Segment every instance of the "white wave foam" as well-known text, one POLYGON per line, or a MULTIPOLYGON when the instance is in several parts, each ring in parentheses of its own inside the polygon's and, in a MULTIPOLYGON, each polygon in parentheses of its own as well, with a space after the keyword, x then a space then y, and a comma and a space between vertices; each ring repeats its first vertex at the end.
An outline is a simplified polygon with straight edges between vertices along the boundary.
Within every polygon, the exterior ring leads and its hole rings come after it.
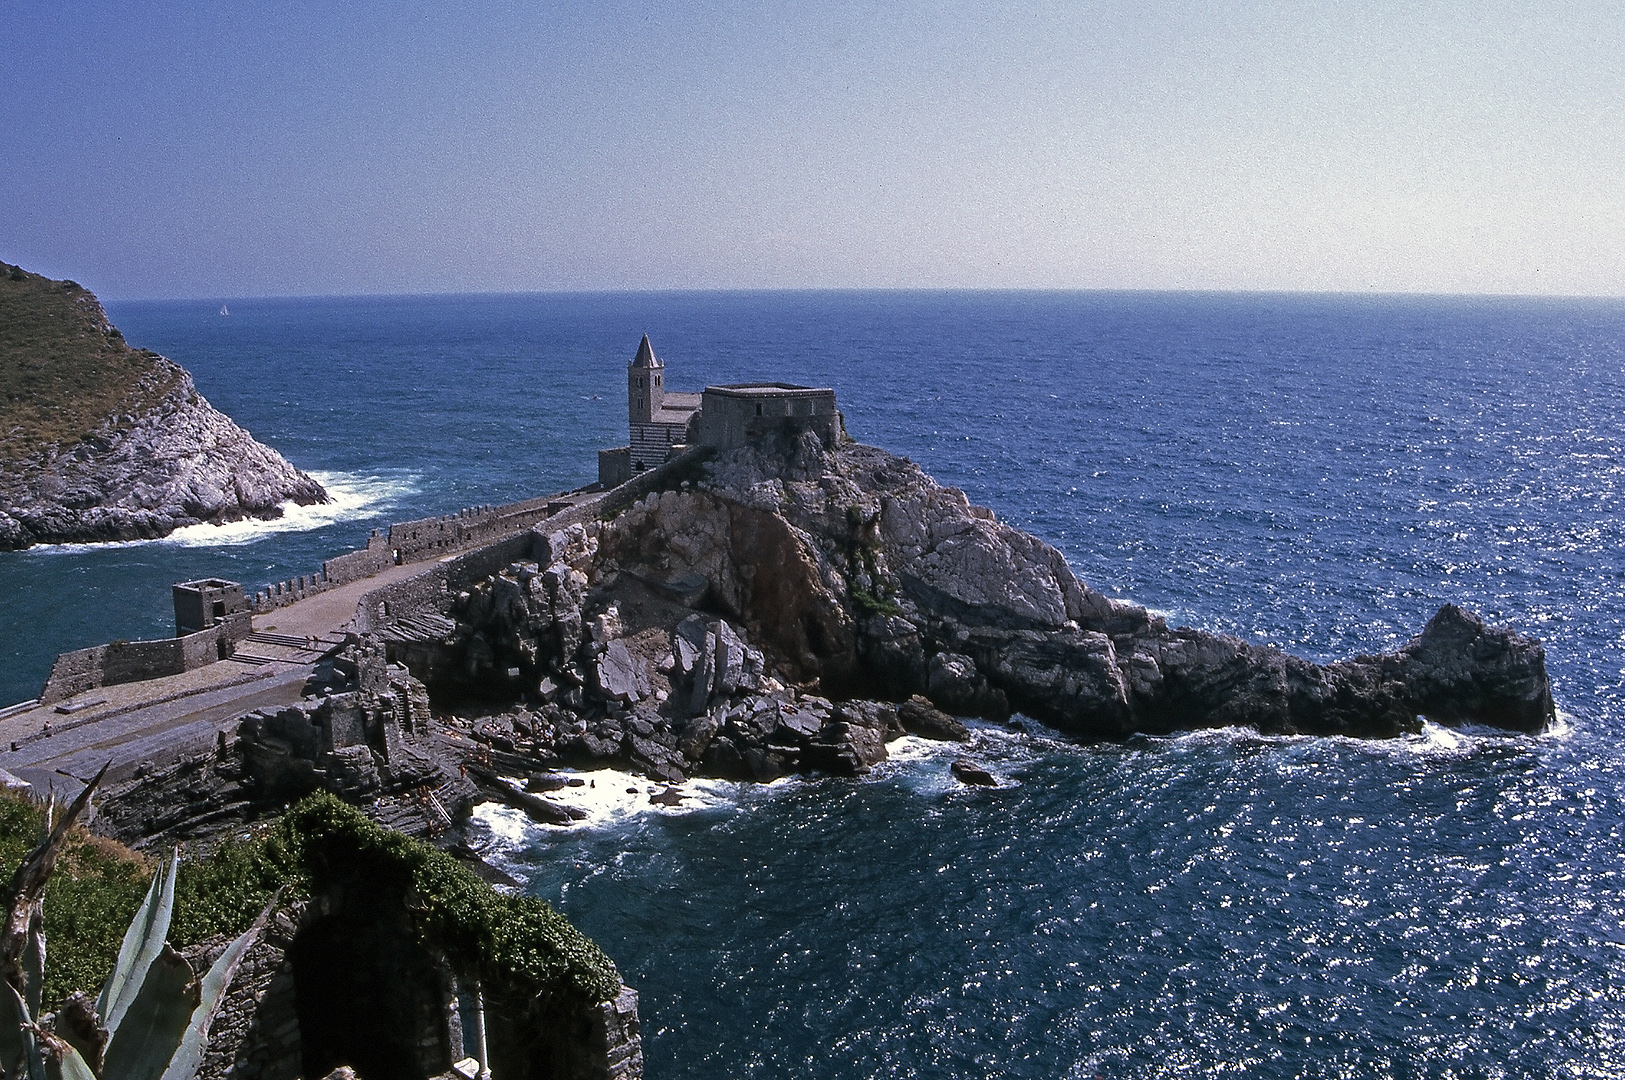
POLYGON ((270 535, 310 531, 340 522, 376 519, 417 489, 418 477, 354 473, 310 472, 329 492, 329 503, 306 506, 284 504, 282 517, 268 520, 248 519, 218 525, 205 523, 182 527, 164 538, 108 542, 36 545, 24 551, 34 555, 73 554, 106 549, 159 545, 186 547, 238 546, 254 543, 270 535))
MULTIPOLYGON (((1167 736, 1148 737, 1149 742, 1167 747, 1191 748, 1221 745, 1267 746, 1272 751, 1300 753, 1318 746, 1333 747, 1367 753, 1390 753, 1422 756, 1470 754, 1484 746, 1505 746, 1509 741, 1530 738, 1521 733, 1476 725, 1448 727, 1424 719, 1421 732, 1403 734, 1391 739, 1330 735, 1325 736, 1304 734, 1289 735, 1265 734, 1251 728, 1240 726, 1194 730, 1167 736)), ((1540 737, 1552 734, 1554 727, 1540 737)))
POLYGON ((1541 737, 1557 740, 1566 739, 1574 733, 1575 728, 1571 714, 1559 707, 1555 709, 1554 721, 1546 730, 1541 733, 1541 737))
MULTIPOLYGON (((559 769, 555 775, 585 781, 580 785, 541 793, 545 799, 586 814, 572 825, 552 826, 533 822, 521 812, 490 803, 483 804, 474 811, 499 840, 505 841, 527 830, 565 831, 622 825, 644 814, 677 815, 737 806, 746 791, 771 791, 794 782, 792 777, 761 785, 702 778, 671 786, 654 782, 638 774, 608 768, 584 772, 559 769), (677 796, 676 804, 652 801, 656 795, 664 796, 677 796)), ((509 781, 520 787, 524 781, 509 781)))
POLYGON ((1452 752, 1460 750, 1468 740, 1456 732, 1429 721, 1424 721, 1423 730, 1420 734, 1404 736, 1403 741, 1419 753, 1440 752, 1452 752))

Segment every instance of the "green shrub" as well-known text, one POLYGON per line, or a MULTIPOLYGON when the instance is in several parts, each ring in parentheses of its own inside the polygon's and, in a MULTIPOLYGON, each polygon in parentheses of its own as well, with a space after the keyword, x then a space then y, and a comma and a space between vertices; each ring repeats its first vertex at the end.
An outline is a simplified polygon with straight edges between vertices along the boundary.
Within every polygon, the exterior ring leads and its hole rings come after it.
MULTIPOLYGON (((380 887, 401 889, 409 896, 418 932, 425 945, 444 954, 460 976, 476 978, 492 992, 529 996, 541 993, 608 1001, 619 989, 621 979, 611 959, 546 902, 534 897, 501 895, 446 853, 378 825, 332 795, 317 794, 296 805, 278 822, 222 844, 206 855, 181 861, 169 939, 178 949, 246 930, 279 886, 285 900, 302 899, 314 888, 353 876, 380 887)), ((75 990, 95 990, 110 974, 126 927, 140 904, 155 868, 151 859, 77 829, 67 843, 45 893, 46 968, 44 1000, 48 1009, 75 990)), ((44 818, 41 808, 15 795, 0 796, 0 870, 8 874, 38 842, 44 818)))

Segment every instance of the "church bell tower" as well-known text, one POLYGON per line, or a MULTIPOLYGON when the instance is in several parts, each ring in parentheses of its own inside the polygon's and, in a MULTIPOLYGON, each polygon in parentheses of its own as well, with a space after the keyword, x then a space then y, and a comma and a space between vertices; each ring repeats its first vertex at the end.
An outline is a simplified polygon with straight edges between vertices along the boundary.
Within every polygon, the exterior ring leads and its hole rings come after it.
POLYGON ((634 425, 651 423, 661 407, 664 396, 663 379, 663 365, 653 351, 646 333, 628 369, 628 388, 629 424, 634 425))

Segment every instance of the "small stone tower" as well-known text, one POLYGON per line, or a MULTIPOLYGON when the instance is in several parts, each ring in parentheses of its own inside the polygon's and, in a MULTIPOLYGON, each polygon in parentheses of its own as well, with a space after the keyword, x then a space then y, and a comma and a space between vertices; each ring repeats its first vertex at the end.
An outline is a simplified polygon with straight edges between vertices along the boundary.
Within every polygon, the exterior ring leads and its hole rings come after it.
POLYGON ((660 412, 665 394, 663 384, 664 366, 654 353, 646 333, 628 369, 628 389, 629 421, 632 426, 654 422, 656 414, 660 412))

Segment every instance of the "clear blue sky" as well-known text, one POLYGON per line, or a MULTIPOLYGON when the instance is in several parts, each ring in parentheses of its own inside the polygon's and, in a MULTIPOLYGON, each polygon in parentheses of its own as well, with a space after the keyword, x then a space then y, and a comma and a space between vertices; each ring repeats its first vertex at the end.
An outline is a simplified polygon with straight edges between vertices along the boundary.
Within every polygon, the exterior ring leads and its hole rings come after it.
POLYGON ((1296 289, 1625 295, 1625 9, 1619 2, 1287 3, 785 3, 131 3, 6 0, 0 18, 0 259, 81 281, 110 298, 622 288, 935 287, 1296 289))

